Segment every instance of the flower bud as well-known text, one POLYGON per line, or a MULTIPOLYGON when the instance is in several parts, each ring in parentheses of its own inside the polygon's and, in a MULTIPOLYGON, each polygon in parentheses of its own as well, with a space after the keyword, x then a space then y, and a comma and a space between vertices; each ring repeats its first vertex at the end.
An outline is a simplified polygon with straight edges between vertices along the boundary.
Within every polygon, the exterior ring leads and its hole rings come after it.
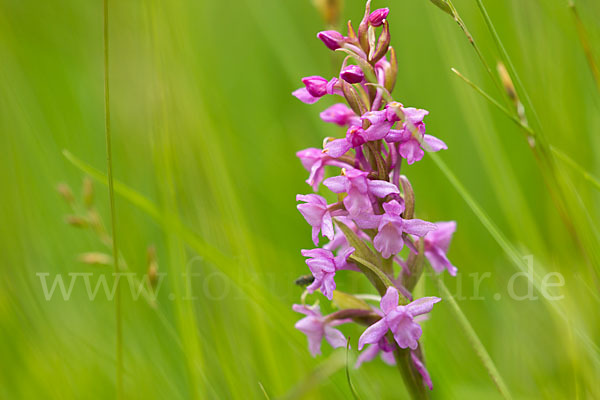
POLYGON ((389 51, 390 59, 389 63, 391 68, 386 69, 385 75, 386 77, 385 82, 385 86, 387 90, 391 93, 392 92, 396 82, 398 70, 398 65, 397 60, 396 53, 393 47, 389 45, 389 51))
POLYGON ((344 97, 356 115, 361 115, 367 111, 365 106, 360 99, 353 86, 348 83, 344 80, 340 80, 344 97))
POLYGON ((321 119, 326 122, 334 123, 340 126, 343 126, 348 124, 351 118, 356 117, 356 115, 347 105, 342 103, 338 103, 328 108, 322 112, 320 114, 321 119))
POLYGON ((402 188, 405 207, 402 217, 405 219, 412 219, 414 215, 414 209, 415 199, 414 192, 409 180, 405 175, 400 175, 400 181, 402 188))
POLYGON ((368 21, 370 13, 370 6, 371 0, 368 0, 365 7, 365 12, 364 16, 359 25, 358 32, 358 37, 360 45, 367 55, 369 52, 368 33, 369 21, 368 21))
POLYGON ((378 40, 376 48, 371 58, 370 57, 370 62, 376 62, 380 59, 387 53, 389 47, 391 36, 390 38, 389 25, 386 19, 383 22, 383 30, 378 40))
POLYGON ((326 31, 318 32, 317 37, 331 50, 336 50, 344 44, 345 40, 344 36, 338 32, 333 30, 326 31))
POLYGON ((371 26, 377 27, 382 25, 384 20, 386 19, 389 13, 389 8, 381 8, 383 9, 378 9, 372 12, 369 16, 368 20, 371 26))
POLYGON ((309 94, 315 97, 321 97, 327 94, 327 88, 328 82, 326 79, 319 76, 310 76, 302 79, 303 84, 304 83, 309 94))
POLYGON ((342 79, 351 84, 361 83, 364 79, 364 73, 360 67, 356 65, 349 65, 342 69, 340 76, 342 79))

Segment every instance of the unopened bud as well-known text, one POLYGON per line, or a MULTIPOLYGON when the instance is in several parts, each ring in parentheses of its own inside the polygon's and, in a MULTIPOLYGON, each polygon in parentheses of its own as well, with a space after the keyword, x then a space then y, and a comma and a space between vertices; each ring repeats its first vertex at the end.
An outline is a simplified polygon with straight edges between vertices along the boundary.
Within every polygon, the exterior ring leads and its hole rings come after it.
POLYGON ((383 9, 378 9, 374 11, 370 14, 368 19, 371 26, 377 27, 382 25, 384 20, 386 19, 389 13, 389 8, 381 8, 383 9))
POLYGON ((74 196, 72 192, 72 191, 68 185, 64 183, 61 183, 57 185, 57 190, 58 192, 68 204, 73 204, 74 200, 74 196))
POLYGON ((341 84, 343 93, 346 100, 356 115, 361 115, 366 112, 366 108, 359 98, 353 86, 344 80, 340 80, 341 84))
POLYGON ((398 68, 397 57, 394 48, 390 46, 388 51, 390 58, 389 65, 389 69, 385 69, 385 88, 391 93, 394 89, 397 78, 398 68))
POLYGON ((405 209, 403 213, 403 219, 412 219, 414 215, 415 198, 413 189, 408 179, 405 175, 400 175, 400 182, 402 187, 404 200, 405 209))
POLYGON ((364 79, 364 73, 360 67, 356 65, 350 65, 341 70, 340 76, 343 80, 351 84, 361 83, 364 79))
POLYGON ((370 60, 370 62, 376 62, 380 59, 387 53, 391 39, 389 29, 389 25, 386 19, 383 22, 383 29, 381 34, 378 40, 376 49, 373 55, 370 60))
POLYGON ((302 81, 306 87, 309 94, 315 97, 321 97, 327 94, 327 86, 328 82, 326 79, 319 76, 310 76, 302 79, 302 81))
POLYGON ((340 33, 336 31, 332 30, 318 32, 317 37, 331 50, 336 50, 342 47, 345 42, 344 36, 340 33))
POLYGON ((89 177, 85 177, 83 183, 83 202, 86 207, 89 208, 93 205, 94 199, 94 194, 93 185, 91 180, 89 177))
POLYGON ((360 45, 366 54, 369 54, 370 46, 369 48, 368 37, 369 20, 370 12, 370 6, 371 0, 368 0, 365 7, 365 13, 359 25, 358 32, 358 37, 360 45))

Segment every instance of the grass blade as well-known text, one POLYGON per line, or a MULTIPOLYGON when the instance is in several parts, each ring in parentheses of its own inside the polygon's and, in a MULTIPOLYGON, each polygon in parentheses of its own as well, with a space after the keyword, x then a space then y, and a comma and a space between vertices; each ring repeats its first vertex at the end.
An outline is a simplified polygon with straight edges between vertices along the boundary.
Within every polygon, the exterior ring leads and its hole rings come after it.
POLYGON ((591 47, 589 40, 589 36, 581 19, 578 12, 576 7, 573 1, 569 1, 569 7, 572 12, 579 40, 580 40, 582 47, 597 88, 600 92, 600 70, 592 52, 591 47))
POLYGON ((455 314, 459 324, 461 325, 466 335, 468 340, 487 371, 498 390, 504 399, 511 399, 512 397, 508 389, 489 354, 480 340, 472 326, 456 301, 443 282, 439 277, 435 276, 434 279, 436 281, 441 297, 450 304, 451 309, 455 314))
POLYGON ((347 338, 346 353, 345 371, 348 384, 353 397, 356 400, 360 400, 360 398, 351 380, 350 374, 349 371, 349 359, 348 359, 350 343, 350 338, 347 338))
MULTIPOLYGON (((450 69, 465 82, 486 99, 489 103, 493 105, 501 111, 530 136, 533 132, 530 127, 526 125, 514 114, 500 104, 482 89, 459 72, 454 68, 450 69)), ((593 185, 596 189, 600 190, 600 179, 599 179, 587 171, 575 161, 565 153, 550 144, 550 151, 562 161, 567 164, 582 176, 587 181, 593 185)))
MULTIPOLYGON (((115 273, 119 272, 116 220, 114 194, 112 152, 110 114, 109 68, 108 4, 108 0, 103 0, 103 24, 104 78, 104 103, 105 129, 107 160, 107 169, 110 206, 112 238, 112 249, 115 273)), ((123 362, 122 308, 120 283, 116 277, 115 301, 116 323, 116 383, 117 399, 122 399, 124 395, 123 390, 123 373, 124 369, 123 362)))
MULTIPOLYGON (((503 250, 518 270, 526 273, 528 268, 521 255, 493 222, 485 212, 474 199, 454 174, 436 153, 429 153, 430 156, 461 196, 494 239, 503 250)), ((572 325, 574 330, 585 346, 596 365, 600 367, 600 348, 579 325, 563 308, 557 301, 546 301, 546 304, 563 320, 565 324, 572 325)), ((532 284, 538 293, 542 293, 540 281, 540 274, 534 270, 532 284)), ((541 298, 546 300, 546 297, 542 295, 541 298)))

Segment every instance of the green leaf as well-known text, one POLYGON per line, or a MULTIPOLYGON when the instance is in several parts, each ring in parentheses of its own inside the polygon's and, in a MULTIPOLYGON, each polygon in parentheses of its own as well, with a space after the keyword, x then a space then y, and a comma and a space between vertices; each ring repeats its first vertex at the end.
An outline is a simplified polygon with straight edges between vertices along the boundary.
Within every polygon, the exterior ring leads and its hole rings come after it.
POLYGON ((348 258, 352 261, 356 263, 361 270, 377 290, 382 296, 386 293, 387 287, 393 286, 391 281, 380 269, 377 265, 380 261, 377 256, 373 253, 366 243, 359 238, 354 232, 343 223, 336 219, 335 221, 338 226, 343 232, 350 245, 355 248, 355 252, 348 258))
POLYGON ((333 290, 333 301, 338 308, 343 309, 358 309, 371 310, 371 307, 363 300, 356 297, 352 295, 338 290, 333 290))

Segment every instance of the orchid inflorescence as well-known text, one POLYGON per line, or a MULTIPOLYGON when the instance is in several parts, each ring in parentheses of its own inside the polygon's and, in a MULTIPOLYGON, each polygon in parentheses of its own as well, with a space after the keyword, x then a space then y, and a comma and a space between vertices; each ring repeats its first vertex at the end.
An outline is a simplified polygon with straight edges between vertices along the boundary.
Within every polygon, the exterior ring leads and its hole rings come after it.
POLYGON ((307 182, 316 193, 322 184, 337 196, 338 201, 329 205, 325 197, 315 194, 297 195, 298 209, 312 228, 312 241, 319 246, 319 234, 330 240, 320 248, 301 250, 311 273, 307 293, 319 291, 330 300, 338 296, 353 297, 352 305, 326 316, 322 315, 318 305, 309 306, 305 304, 292 306, 294 310, 305 315, 295 326, 308 336, 310 353, 319 354, 323 337, 334 347, 347 346, 347 340, 336 326, 352 322, 368 326, 358 341, 358 350, 369 345, 358 357, 357 366, 379 354, 386 363, 394 364, 402 357, 408 357, 408 375, 420 377, 419 385, 433 387, 418 343, 423 331, 419 323, 440 299, 436 297, 413 299, 412 292, 422 273, 423 259, 427 259, 435 272, 447 271, 454 276, 457 270, 445 256, 456 225, 454 221, 433 223, 414 218, 414 194, 408 178, 400 173, 403 160, 409 165, 421 160, 425 153, 448 148, 443 141, 425 133, 424 119, 428 111, 404 106, 393 100, 390 94, 394 87, 398 70, 395 50, 391 47, 387 8, 370 11, 370 0, 357 32, 348 21, 348 37, 332 30, 320 32, 317 36, 329 49, 347 54, 338 76, 328 80, 319 76, 310 76, 302 79, 304 86, 292 94, 305 103, 312 104, 327 95, 342 96, 346 102, 332 105, 320 114, 323 120, 346 128, 345 137, 337 139, 326 138, 322 149, 309 148, 296 153, 303 165, 310 173, 307 182), (336 291, 335 275, 344 269, 362 272, 381 294, 380 308, 372 307, 358 297, 336 291), (325 179, 326 166, 337 168, 339 175, 325 179), (403 258, 399 254, 406 243, 409 254, 403 258), (400 266, 400 273, 395 277, 394 263, 400 266))

